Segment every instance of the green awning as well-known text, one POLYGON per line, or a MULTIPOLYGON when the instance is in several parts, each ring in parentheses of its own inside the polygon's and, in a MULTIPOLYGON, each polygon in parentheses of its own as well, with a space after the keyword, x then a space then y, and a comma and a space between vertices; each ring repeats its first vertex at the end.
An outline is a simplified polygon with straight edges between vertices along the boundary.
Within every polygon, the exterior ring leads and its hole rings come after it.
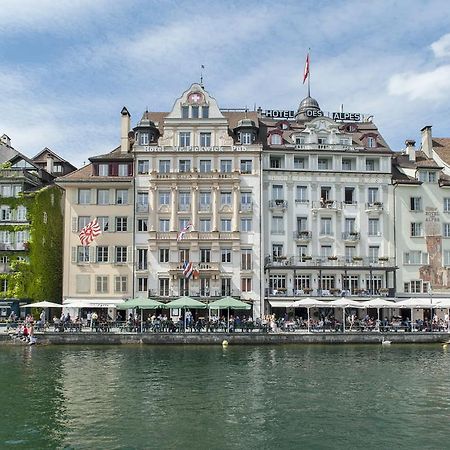
POLYGON ((251 309, 251 305, 241 301, 229 296, 228 296, 226 297, 225 297, 208 304, 208 308, 211 309, 241 309, 246 310, 251 309))
POLYGON ((199 301, 189 297, 185 296, 184 296, 170 302, 166 304, 165 305, 166 308, 172 309, 185 308, 202 309, 207 308, 205 304, 199 301))
POLYGON ((117 309, 123 310, 130 309, 138 308, 143 309, 150 309, 163 308, 166 306, 160 302, 153 299, 145 298, 138 297, 138 298, 131 299, 123 303, 117 305, 117 309))

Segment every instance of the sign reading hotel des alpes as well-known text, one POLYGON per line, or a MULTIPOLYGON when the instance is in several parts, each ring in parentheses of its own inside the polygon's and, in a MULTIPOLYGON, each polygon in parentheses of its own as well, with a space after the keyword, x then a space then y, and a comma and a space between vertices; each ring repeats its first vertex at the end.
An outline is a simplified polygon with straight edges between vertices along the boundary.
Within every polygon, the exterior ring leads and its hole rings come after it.
MULTIPOLYGON (((353 121, 358 122, 363 119, 363 114, 354 112, 326 112, 319 110, 306 110, 305 113, 306 116, 312 118, 325 116, 330 118, 336 121, 353 121)), ((263 116, 268 118, 283 119, 295 119, 296 112, 292 110, 264 110, 262 113, 263 116)))

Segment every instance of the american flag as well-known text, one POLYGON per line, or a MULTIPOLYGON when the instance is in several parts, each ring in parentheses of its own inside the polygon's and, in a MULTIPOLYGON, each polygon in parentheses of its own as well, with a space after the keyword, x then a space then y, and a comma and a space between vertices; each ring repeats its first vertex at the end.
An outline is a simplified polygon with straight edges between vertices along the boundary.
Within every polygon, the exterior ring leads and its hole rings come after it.
POLYGON ((181 241, 184 237, 184 235, 188 232, 192 230, 193 226, 191 223, 189 223, 178 233, 177 240, 177 241, 181 241))
POLYGON ((188 279, 192 276, 194 268, 193 267, 193 263, 188 261, 185 261, 183 265, 183 276, 187 279, 188 279))
POLYGON ((101 229, 99 224, 97 220, 97 218, 95 218, 85 226, 82 229, 79 234, 80 241, 83 246, 88 246, 94 239, 96 237, 101 234, 101 229))

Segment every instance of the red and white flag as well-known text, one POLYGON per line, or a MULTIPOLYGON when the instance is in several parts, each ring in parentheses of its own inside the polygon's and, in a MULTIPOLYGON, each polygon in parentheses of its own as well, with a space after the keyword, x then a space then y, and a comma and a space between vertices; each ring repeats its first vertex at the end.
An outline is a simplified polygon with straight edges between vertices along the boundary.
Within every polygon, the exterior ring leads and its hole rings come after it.
POLYGON ((178 233, 177 240, 177 241, 181 241, 184 237, 185 234, 193 229, 193 225, 190 223, 189 223, 178 233))
POLYGON ((193 267, 193 263, 188 261, 185 261, 183 265, 183 276, 187 279, 189 279, 193 274, 194 269, 193 267))
POLYGON ((82 229, 79 234, 80 241, 83 246, 88 246, 94 239, 96 237, 101 234, 101 229, 99 224, 97 220, 97 218, 95 218, 85 226, 82 229))
POLYGON ((308 53, 306 58, 304 70, 303 79, 303 84, 304 84, 309 75, 309 53, 308 53))

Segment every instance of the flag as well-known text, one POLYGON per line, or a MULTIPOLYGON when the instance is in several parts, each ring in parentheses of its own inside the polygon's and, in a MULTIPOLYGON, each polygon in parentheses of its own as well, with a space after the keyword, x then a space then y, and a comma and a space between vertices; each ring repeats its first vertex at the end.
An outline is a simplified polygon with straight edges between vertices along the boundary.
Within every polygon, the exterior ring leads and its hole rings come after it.
POLYGON ((306 58, 304 70, 303 79, 303 84, 304 84, 309 75, 309 53, 308 53, 306 58))
POLYGON ((98 223, 97 218, 95 218, 85 226, 82 229, 79 234, 80 241, 83 246, 87 246, 92 243, 95 237, 96 237, 101 234, 101 229, 99 224, 98 223))
POLYGON ((183 276, 187 279, 188 279, 192 276, 193 272, 193 263, 191 262, 185 261, 183 265, 183 276))
POLYGON ((194 226, 190 223, 188 223, 179 233, 177 237, 177 241, 181 241, 184 237, 185 234, 190 231, 193 227, 194 226))
POLYGON ((192 274, 194 279, 198 279, 200 274, 198 267, 194 267, 196 268, 193 268, 193 270, 192 274))

